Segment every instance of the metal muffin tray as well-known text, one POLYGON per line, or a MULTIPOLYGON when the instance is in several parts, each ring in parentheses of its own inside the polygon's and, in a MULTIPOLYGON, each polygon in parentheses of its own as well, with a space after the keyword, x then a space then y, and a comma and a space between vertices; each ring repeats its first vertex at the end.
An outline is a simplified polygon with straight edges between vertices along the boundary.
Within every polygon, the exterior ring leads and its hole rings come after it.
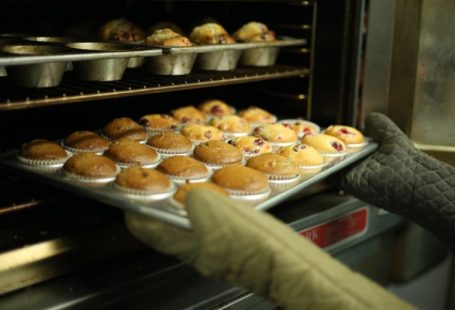
MULTIPOLYGON (((67 176, 60 170, 41 170, 22 164, 17 158, 17 151, 0 154, 0 165, 1 165, 15 172, 72 192, 88 197, 124 210, 138 213, 153 218, 184 228, 190 228, 191 226, 184 210, 176 208, 170 197, 163 200, 150 200, 138 199, 130 195, 120 192, 114 188, 112 183, 94 186, 76 182, 67 176)), ((303 191, 311 185, 322 180, 374 152, 378 147, 377 143, 370 141, 366 146, 354 149, 343 159, 338 159, 333 161, 319 172, 313 175, 307 175, 301 176, 299 180, 291 184, 283 184, 271 185, 272 190, 270 196, 265 199, 257 201, 247 201, 246 203, 252 205, 258 210, 267 210, 279 204, 294 195, 303 191)))

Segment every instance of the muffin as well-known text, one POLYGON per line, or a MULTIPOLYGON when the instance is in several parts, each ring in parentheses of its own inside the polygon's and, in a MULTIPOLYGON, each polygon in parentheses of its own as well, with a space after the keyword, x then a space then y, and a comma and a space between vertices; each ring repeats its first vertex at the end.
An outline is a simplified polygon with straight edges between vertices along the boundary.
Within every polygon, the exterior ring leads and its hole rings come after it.
POLYGON ((362 133, 356 129, 352 127, 340 125, 331 125, 323 132, 328 135, 333 136, 341 140, 349 146, 354 144, 362 144, 366 141, 362 133))
POLYGON ((227 137, 231 136, 237 136, 248 135, 250 131, 250 127, 247 121, 239 116, 233 115, 226 115, 228 116, 219 117, 212 119, 210 123, 213 126, 223 131, 227 137))
POLYGON ((153 134, 165 131, 176 131, 179 126, 179 122, 171 116, 166 114, 150 114, 142 116, 139 120, 139 123, 146 128, 149 133, 153 134))
POLYGON ((303 144, 297 144, 295 145, 289 146, 281 148, 277 151, 277 154, 281 155, 288 158, 299 166, 301 167, 312 166, 319 166, 325 163, 324 159, 320 153, 316 149, 311 146, 303 144))
POLYGON ((193 106, 185 106, 187 107, 182 107, 171 111, 171 115, 180 123, 182 124, 195 123, 204 123, 206 119, 205 114, 198 110, 193 106))
POLYGON ((215 172, 212 178, 213 182, 224 189, 234 198, 254 199, 255 198, 259 199, 267 197, 270 192, 267 176, 256 170, 244 166, 236 165, 232 165, 223 168, 215 172))
POLYGON ((130 118, 126 117, 121 117, 123 118, 118 118, 113 120, 106 125, 103 130, 103 135, 110 139, 114 141, 123 138, 128 138, 140 142, 145 142, 147 139, 147 134, 145 129, 137 123, 130 118))
POLYGON ((162 155, 190 155, 193 150, 193 145, 191 141, 187 138, 180 134, 173 132, 165 132, 153 136, 148 140, 147 144, 153 147, 156 151, 162 155))
POLYGON ((192 189, 197 188, 205 188, 207 189, 227 196, 227 192, 222 188, 219 186, 215 184, 206 182, 201 182, 203 183, 191 183, 185 184, 179 187, 177 191, 173 197, 174 200, 179 204, 178 207, 183 207, 187 195, 192 189))
POLYGON ((181 129, 181 134, 191 140, 193 144, 198 144, 204 142, 212 140, 223 140, 223 132, 216 128, 212 126, 199 124, 189 124, 181 129))
POLYGON ((283 120, 278 122, 282 124, 285 126, 294 130, 298 136, 300 138, 301 138, 306 135, 314 135, 319 133, 320 132, 320 128, 317 124, 307 121, 297 119, 291 120, 283 120))
POLYGON ((250 107, 246 109, 239 112, 238 115, 248 121, 249 125, 254 127, 259 125, 262 124, 267 124, 276 122, 277 118, 272 114, 260 108, 256 107, 250 107))
POLYGON ((293 181, 299 178, 299 168, 294 162, 287 158, 283 156, 277 154, 271 153, 267 153, 250 158, 247 162, 247 167, 257 170, 267 175, 271 182, 284 182, 293 181))
POLYGON ((235 39, 229 35, 225 29, 221 25, 214 23, 207 23, 202 25, 195 27, 192 31, 190 35, 190 40, 195 43, 203 45, 212 44, 231 44, 235 43, 235 39))
POLYGON ((312 136, 306 136, 300 141, 303 143, 309 145, 313 147, 324 155, 328 155, 333 154, 333 155, 342 154, 346 154, 347 148, 344 142, 337 138, 329 135, 323 134, 319 134, 312 136))
POLYGON ((173 185, 165 175, 158 171, 151 169, 136 166, 134 167, 130 167, 121 171, 117 176, 114 184, 116 189, 130 194, 142 196, 153 196, 160 195, 160 198, 164 199, 172 195, 176 188, 173 185))
POLYGON ((80 153, 76 154, 66 161, 63 167, 63 170, 67 175, 80 181, 100 181, 102 180, 108 182, 114 180, 115 177, 119 170, 116 165, 114 161, 109 158, 105 156, 99 155, 92 153, 80 153))
POLYGON ((242 152, 245 157, 255 156, 266 153, 269 153, 273 151, 272 147, 269 142, 257 137, 251 136, 245 136, 243 137, 234 138, 228 141, 228 143, 234 146, 242 152))
POLYGON ((110 158, 116 162, 119 166, 124 167, 134 165, 138 165, 148 167, 155 167, 159 163, 160 159, 160 155, 152 148, 137 142, 130 139, 121 139, 121 140, 113 142, 110 146, 108 150, 104 152, 104 155, 110 158))
POLYGON ((100 36, 102 40, 113 41, 128 42, 128 41, 132 42, 143 41, 145 37, 145 32, 138 26, 132 22, 124 18, 120 18, 118 19, 112 20, 105 23, 100 29, 100 36))
POLYGON ((211 99, 205 101, 201 104, 198 106, 199 110, 211 117, 220 117, 233 114, 235 113, 235 109, 227 104, 227 103, 221 100, 217 99, 211 99))
POLYGON ((145 39, 145 43, 149 45, 162 46, 173 47, 177 47, 192 46, 192 44, 188 38, 179 34, 168 28, 163 28, 165 29, 160 29, 154 30, 152 34, 145 39))
POLYGON ((110 142, 97 134, 93 132, 89 131, 77 131, 72 133, 63 140, 63 146, 70 151, 74 153, 82 152, 101 153, 109 148, 110 142))
POLYGON ((174 156, 168 158, 161 162, 156 169, 166 174, 171 180, 178 182, 199 182, 206 181, 210 176, 210 172, 208 168, 202 163, 193 158, 186 156, 174 156))
POLYGON ((297 135, 294 130, 287 127, 282 124, 276 123, 278 124, 265 124, 258 127, 254 130, 253 135, 259 137, 272 143, 278 145, 290 144, 295 143, 297 139, 297 135))
POLYGON ((271 42, 276 40, 275 33, 269 29, 265 24, 253 21, 248 23, 244 25, 238 30, 234 34, 235 39, 239 41, 246 42, 271 42))
POLYGON ((193 156, 197 159, 205 163, 214 168, 218 168, 224 165, 236 164, 240 164, 243 160, 243 155, 238 149, 231 145, 222 141, 213 140, 200 144, 194 148, 193 156))
POLYGON ((22 163, 33 166, 48 165, 61 165, 67 160, 69 156, 65 149, 56 143, 47 140, 41 139, 36 139, 22 145, 21 149, 18 155, 18 158, 22 163))

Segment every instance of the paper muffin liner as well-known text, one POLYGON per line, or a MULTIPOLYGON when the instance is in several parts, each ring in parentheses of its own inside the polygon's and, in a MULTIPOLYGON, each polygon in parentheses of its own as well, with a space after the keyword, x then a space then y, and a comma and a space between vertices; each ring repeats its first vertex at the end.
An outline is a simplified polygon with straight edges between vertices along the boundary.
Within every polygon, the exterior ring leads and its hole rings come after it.
POLYGON ((222 188, 229 194, 230 198, 238 200, 248 200, 246 201, 255 200, 261 200, 266 198, 270 196, 271 192, 270 186, 267 190, 263 191, 259 191, 255 192, 251 191, 233 190, 234 189, 222 188))
POLYGON ((17 153, 16 157, 21 164, 32 167, 40 167, 55 168, 59 168, 63 166, 67 159, 71 157, 72 155, 71 151, 65 150, 66 154, 67 152, 67 157, 63 158, 64 159, 52 160, 45 160, 31 159, 23 157, 18 154, 17 153))
POLYGON ((120 173, 121 169, 117 164, 116 166, 116 172, 114 176, 110 177, 91 177, 81 176, 67 171, 63 169, 62 168, 62 173, 69 178, 76 181, 84 183, 101 183, 99 184, 107 183, 111 182, 115 180, 118 173, 120 173))
POLYGON ((174 156, 191 156, 193 152, 193 147, 189 150, 179 150, 165 149, 152 146, 148 145, 149 146, 159 153, 163 159, 164 158, 174 156))
POLYGON ((358 149, 356 148, 361 148, 367 146, 369 143, 369 139, 365 138, 365 140, 364 141, 360 143, 356 143, 346 144, 347 147, 352 149, 353 148, 358 149))
POLYGON ((144 163, 140 163, 130 162, 131 163, 120 162, 116 161, 116 163, 120 168, 124 169, 135 166, 139 166, 145 168, 154 168, 158 166, 160 164, 161 160, 161 156, 159 153, 157 159, 153 162, 142 164, 144 163))
POLYGON ((334 163, 342 161, 346 156, 349 152, 349 150, 348 149, 343 152, 337 152, 339 153, 331 152, 320 152, 320 153, 326 161, 328 163, 334 163))
POLYGON ((195 183, 206 182, 211 178, 212 174, 212 172, 210 168, 208 168, 208 170, 207 175, 203 177, 199 177, 195 178, 178 176, 167 174, 166 175, 170 180, 179 185, 189 183, 195 183))
POLYGON ((325 167, 329 164, 326 162, 322 163, 324 164, 316 165, 300 165, 299 167, 301 171, 301 173, 305 175, 318 173, 319 172, 325 167))
POLYGON ((268 141, 269 143, 272 147, 273 151, 277 151, 279 149, 283 147, 286 147, 294 145, 298 142, 297 141, 287 142, 272 142, 268 141))
POLYGON ((246 160, 244 156, 242 160, 242 161, 235 163, 219 164, 209 163, 203 162, 207 168, 211 169, 212 170, 218 170, 226 166, 233 165, 244 165, 246 164, 246 160))
POLYGON ((168 128, 160 129, 144 127, 146 130, 147 134, 149 137, 164 133, 169 132, 174 132, 178 133, 180 130, 181 125, 178 125, 177 128, 173 129, 168 128))
MULTIPOLYGON (((286 119, 278 121, 278 123, 288 123, 292 124, 299 123, 309 126, 313 127, 315 130, 315 134, 319 134, 321 131, 321 127, 315 123, 309 121, 296 119, 286 119)), ((298 137, 299 139, 303 138, 304 134, 300 132, 298 133, 298 137)))
POLYGON ((121 186, 114 182, 112 186, 115 189, 123 194, 130 196, 133 198, 143 200, 163 200, 168 198, 175 194, 177 187, 171 182, 169 187, 168 190, 164 191, 158 192, 128 188, 121 186))
POLYGON ((270 174, 266 174, 267 177, 269 181, 269 183, 274 184, 286 184, 293 183, 299 180, 300 178, 300 174, 293 175, 289 176, 278 175, 270 174))
POLYGON ((64 143, 64 140, 62 140, 60 144, 61 144, 62 147, 74 154, 81 153, 94 153, 100 155, 102 155, 103 154, 105 150, 103 149, 92 149, 80 148, 76 148, 69 146, 64 143))
POLYGON ((227 132, 225 131, 223 135, 224 136, 224 140, 227 141, 231 139, 236 138, 242 137, 250 135, 251 131, 247 132, 227 132))
MULTIPOLYGON (((99 132, 100 136, 104 138, 110 142, 114 142, 118 140, 114 139, 113 139, 107 136, 101 131, 99 132)), ((143 140, 132 140, 134 141, 142 144, 146 144, 148 140, 148 136, 143 140)), ((149 135, 148 134, 146 131, 147 136, 149 135)), ((126 138, 128 138, 127 136, 126 138)))

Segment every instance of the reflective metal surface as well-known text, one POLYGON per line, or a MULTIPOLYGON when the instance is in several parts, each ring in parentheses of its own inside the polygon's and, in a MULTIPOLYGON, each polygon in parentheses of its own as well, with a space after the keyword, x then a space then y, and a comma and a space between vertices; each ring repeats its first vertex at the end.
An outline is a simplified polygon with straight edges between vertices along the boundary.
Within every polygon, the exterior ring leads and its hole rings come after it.
POLYGON ((196 61, 196 66, 198 69, 212 71, 227 71, 234 70, 236 67, 239 59, 242 52, 241 50, 227 50, 223 51, 219 51, 198 54, 196 61))
POLYGON ((196 53, 184 53, 180 54, 170 54, 153 57, 146 57, 146 65, 148 72, 152 74, 163 75, 186 75, 190 73, 196 59, 197 55, 196 53))
POLYGON ((275 64, 279 51, 279 47, 266 47, 262 48, 256 48, 252 49, 244 50, 240 58, 240 64, 244 65, 253 66, 269 66, 275 64))

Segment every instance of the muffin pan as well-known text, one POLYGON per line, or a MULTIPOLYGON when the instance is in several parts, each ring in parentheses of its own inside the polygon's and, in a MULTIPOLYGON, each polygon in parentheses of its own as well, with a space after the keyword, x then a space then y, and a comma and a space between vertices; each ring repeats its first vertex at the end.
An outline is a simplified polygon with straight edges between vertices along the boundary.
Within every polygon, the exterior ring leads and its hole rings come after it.
MULTIPOLYGON (((186 228, 190 228, 190 223, 185 215, 185 211, 175 207, 171 202, 172 198, 160 199, 141 199, 137 197, 123 193, 119 190, 115 189, 112 182, 104 185, 93 186, 79 182, 76 182, 67 176, 60 170, 43 171, 23 164, 17 160, 17 151, 13 151, 0 155, 0 164, 16 172, 50 184, 63 189, 68 190, 122 209, 138 213, 167 222, 180 227, 186 228)), ((337 158, 321 169, 321 171, 315 174, 307 174, 303 173, 301 177, 293 183, 285 185, 280 184, 276 185, 271 184, 271 193, 266 197, 261 197, 261 200, 250 201, 246 202, 253 205, 257 210, 265 210, 271 208, 290 197, 304 190, 311 185, 337 172, 355 162, 365 157, 376 150, 378 146, 375 142, 370 141, 365 146, 353 149, 344 157, 337 158)))

